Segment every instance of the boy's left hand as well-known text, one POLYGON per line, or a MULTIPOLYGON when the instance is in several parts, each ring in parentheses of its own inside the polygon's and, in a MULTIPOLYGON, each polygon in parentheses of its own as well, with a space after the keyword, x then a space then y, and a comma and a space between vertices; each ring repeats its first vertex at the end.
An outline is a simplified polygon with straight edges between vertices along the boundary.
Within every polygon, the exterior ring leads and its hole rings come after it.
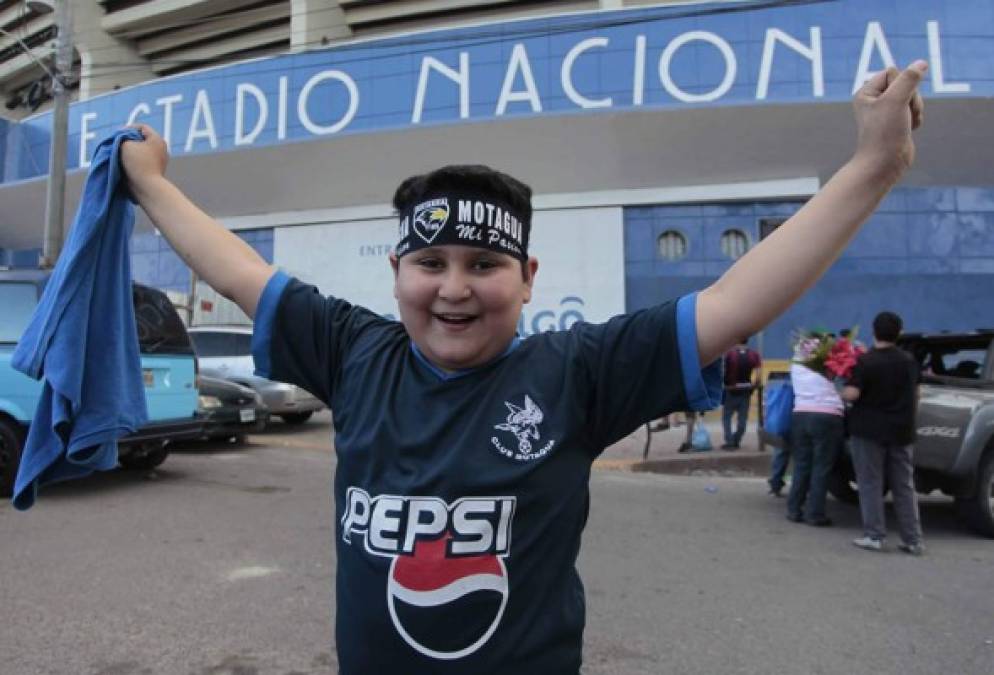
POLYGON ((924 111, 922 98, 917 88, 928 68, 926 61, 918 60, 902 71, 892 67, 878 73, 866 82, 853 99, 858 130, 856 157, 872 163, 894 182, 914 162, 915 148, 911 132, 922 124, 924 111))

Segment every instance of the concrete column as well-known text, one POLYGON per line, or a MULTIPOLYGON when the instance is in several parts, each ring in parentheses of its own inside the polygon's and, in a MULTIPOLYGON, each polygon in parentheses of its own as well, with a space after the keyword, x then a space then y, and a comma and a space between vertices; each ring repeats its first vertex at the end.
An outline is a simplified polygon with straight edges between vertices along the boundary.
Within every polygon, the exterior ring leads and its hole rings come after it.
POLYGON ((292 0, 291 29, 291 51, 303 51, 308 49, 319 48, 324 44, 336 42, 351 37, 352 31, 346 22, 344 12, 336 0, 292 0))
POLYGON ((158 78, 146 61, 130 43, 108 34, 101 26, 101 20, 105 13, 98 0, 73 0, 74 40, 81 62, 81 78, 78 98, 82 100, 123 87, 158 78))

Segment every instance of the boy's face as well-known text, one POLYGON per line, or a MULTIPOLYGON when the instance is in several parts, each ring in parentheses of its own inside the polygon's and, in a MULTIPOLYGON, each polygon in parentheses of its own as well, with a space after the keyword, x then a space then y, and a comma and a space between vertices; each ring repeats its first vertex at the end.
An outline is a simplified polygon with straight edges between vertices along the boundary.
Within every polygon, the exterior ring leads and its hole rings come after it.
POLYGON ((503 353, 514 336, 523 304, 530 300, 533 280, 538 266, 537 260, 530 258, 527 263, 527 279, 523 278, 521 263, 511 256, 479 248, 456 245, 443 245, 417 250, 398 259, 391 255, 391 261, 395 274, 395 294, 403 324, 423 355, 441 369, 450 371, 480 366, 503 353))

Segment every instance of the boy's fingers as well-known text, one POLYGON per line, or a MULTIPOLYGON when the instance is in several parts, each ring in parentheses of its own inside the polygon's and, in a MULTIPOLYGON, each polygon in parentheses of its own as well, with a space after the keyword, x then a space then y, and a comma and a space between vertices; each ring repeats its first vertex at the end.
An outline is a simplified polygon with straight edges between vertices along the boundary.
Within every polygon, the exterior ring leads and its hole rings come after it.
POLYGON ((154 136, 155 132, 153 128, 147 124, 141 123, 133 123, 128 125, 124 128, 132 128, 138 130, 142 135, 144 139, 148 139, 150 136, 154 136))
POLYGON ((863 95, 875 98, 881 95, 887 88, 889 76, 888 70, 880 71, 876 73, 864 83, 861 91, 863 95))
POLYGON ((913 97, 910 105, 912 114, 912 130, 916 129, 922 125, 924 114, 924 103, 920 92, 916 91, 913 97))
POLYGON ((894 66, 890 66, 885 70, 887 78, 886 87, 888 88, 896 81, 899 76, 901 72, 899 69, 894 66))
POLYGON ((918 60, 913 63, 898 75, 896 79, 887 88, 886 94, 910 102, 928 67, 926 62, 922 60, 918 60))

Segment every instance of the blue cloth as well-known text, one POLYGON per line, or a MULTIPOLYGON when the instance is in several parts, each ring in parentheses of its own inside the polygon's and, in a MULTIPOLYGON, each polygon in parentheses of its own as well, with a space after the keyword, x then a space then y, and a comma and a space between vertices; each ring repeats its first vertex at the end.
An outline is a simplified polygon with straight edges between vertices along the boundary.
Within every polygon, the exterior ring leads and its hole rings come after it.
POLYGON ((13 355, 12 366, 36 380, 44 377, 43 391, 32 422, 16 478, 13 505, 23 511, 33 504, 40 485, 87 475, 95 470, 109 470, 117 465, 117 440, 148 421, 133 304, 128 242, 134 223, 134 214, 118 160, 122 141, 143 139, 137 129, 122 130, 102 141, 96 149, 75 220, 64 249, 29 324, 13 355))

